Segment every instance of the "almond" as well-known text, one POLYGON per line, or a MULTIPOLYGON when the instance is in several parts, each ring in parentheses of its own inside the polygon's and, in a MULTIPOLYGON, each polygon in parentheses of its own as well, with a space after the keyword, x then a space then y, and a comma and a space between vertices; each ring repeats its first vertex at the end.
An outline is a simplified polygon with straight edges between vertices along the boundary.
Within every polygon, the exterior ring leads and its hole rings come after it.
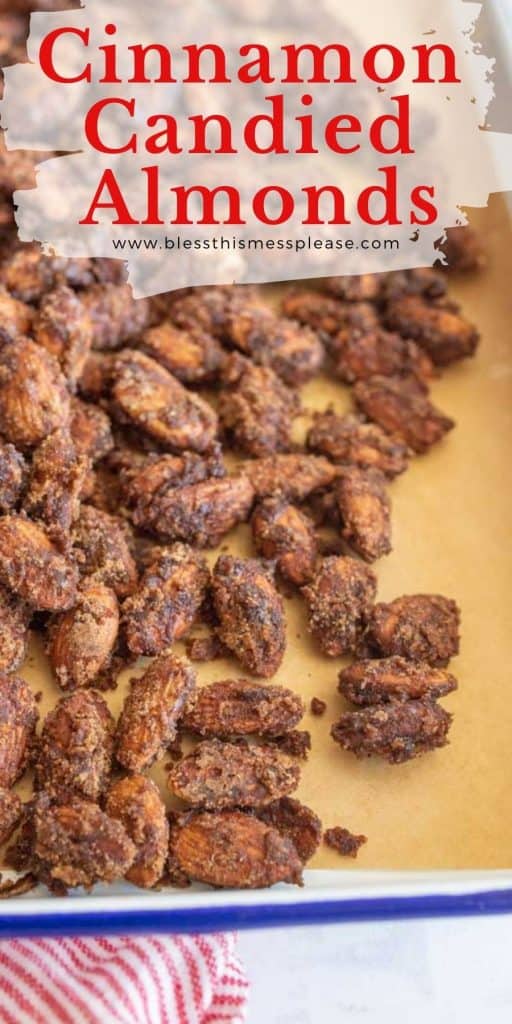
POLYGON ((119 615, 118 602, 114 591, 100 583, 86 581, 80 589, 76 606, 56 621, 53 627, 49 651, 50 661, 56 678, 63 689, 89 686, 109 670, 118 635, 119 615))
POLYGON ((194 690, 196 679, 195 673, 189 663, 169 653, 154 660, 142 677, 131 680, 129 693, 125 701, 117 732, 117 761, 131 772, 141 772, 150 766, 172 742, 176 736, 177 726, 185 705, 194 690))
POLYGON ((287 757, 270 748, 228 743, 216 739, 200 743, 194 752, 180 761, 171 771, 167 782, 174 794, 191 805, 213 809, 221 809, 239 807, 247 808, 256 807, 288 794, 297 788, 300 778, 300 768, 287 757))
POLYGON ((219 681, 200 689, 194 704, 184 717, 183 725, 205 737, 229 738, 238 735, 255 734, 264 737, 280 736, 294 728, 303 716, 305 708, 301 698, 290 690, 280 686, 263 685, 245 679, 219 681))
POLYGON ((35 609, 45 611, 61 611, 70 608, 76 599, 78 572, 74 564, 70 563, 56 548, 43 529, 23 516, 9 515, 0 518, 0 580, 12 591, 35 609))

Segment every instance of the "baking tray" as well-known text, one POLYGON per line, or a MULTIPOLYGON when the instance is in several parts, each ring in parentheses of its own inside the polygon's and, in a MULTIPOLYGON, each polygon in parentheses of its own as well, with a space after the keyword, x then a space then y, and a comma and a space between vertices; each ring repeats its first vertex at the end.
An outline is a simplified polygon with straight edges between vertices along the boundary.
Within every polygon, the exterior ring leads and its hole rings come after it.
MULTIPOLYGON (((307 714, 303 726, 311 731, 313 748, 297 795, 319 813, 326 827, 339 823, 369 836, 355 863, 322 847, 306 873, 304 889, 283 885, 259 892, 216 892, 203 887, 147 893, 125 884, 55 899, 41 891, 0 904, 0 935, 193 931, 333 921, 512 911, 512 816, 510 812, 512 713, 510 697, 509 645, 512 628, 510 523, 512 519, 512 485, 508 471, 512 413, 512 385, 510 257, 512 238, 508 209, 504 197, 494 196, 486 210, 474 211, 470 221, 481 231, 488 253, 488 267, 476 276, 450 280, 450 291, 483 334, 477 358, 447 370, 433 388, 433 400, 457 420, 457 428, 429 455, 415 458, 409 470, 390 486, 393 508, 394 551, 377 563, 378 599, 388 600, 403 593, 437 592, 456 597, 462 608, 462 652, 450 665, 459 679, 460 689, 442 702, 455 715, 449 746, 408 764, 392 766, 374 759, 360 761, 334 744, 328 730, 346 705, 336 690, 336 676, 344 660, 322 658, 308 634, 303 604, 299 599, 287 599, 288 645, 284 663, 273 681, 290 685, 309 701, 313 695, 327 700, 329 710, 319 719, 307 714)), ((42 690, 41 718, 60 696, 36 639, 23 672, 35 690, 42 690)), ((339 411, 350 407, 350 390, 326 377, 305 387, 302 399, 309 412, 332 401, 339 411)), ((236 661, 221 660, 197 667, 201 683, 242 674, 236 661)), ((249 531, 244 525, 230 540, 231 549, 250 553, 249 531)), ((123 673, 118 690, 106 696, 114 712, 118 712, 131 671, 123 673)), ((165 791, 164 767, 160 764, 151 773, 165 791)), ((307 429, 308 416, 299 422, 297 438, 307 429)), ((267 293, 272 302, 280 289, 271 285, 267 293)), ((19 789, 26 796, 27 781, 19 789)))

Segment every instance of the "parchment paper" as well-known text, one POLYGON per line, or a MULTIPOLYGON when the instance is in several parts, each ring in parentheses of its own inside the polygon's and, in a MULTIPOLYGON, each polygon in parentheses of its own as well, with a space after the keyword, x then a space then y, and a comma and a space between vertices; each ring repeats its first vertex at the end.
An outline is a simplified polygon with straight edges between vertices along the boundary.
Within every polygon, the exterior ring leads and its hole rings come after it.
MULTIPOLYGON (((510 250, 512 238, 505 201, 495 196, 488 209, 475 213, 471 222, 484 232, 490 265, 481 275, 451 279, 450 293, 463 304, 465 315, 479 326, 483 339, 476 358, 446 371, 433 388, 433 400, 457 421, 457 428, 427 456, 414 458, 408 471, 390 486, 393 510, 393 553, 375 565, 379 581, 378 600, 389 600, 404 593, 437 592, 457 599, 462 609, 461 655, 450 664, 459 681, 459 690, 442 702, 454 715, 450 746, 399 767, 372 759, 360 761, 334 744, 329 735, 330 726, 346 706, 336 688, 337 674, 345 661, 321 657, 308 634, 301 600, 287 600, 288 642, 285 660, 273 681, 293 687, 309 702, 314 695, 326 700, 329 708, 321 719, 307 713, 301 727, 311 731, 313 748, 304 769, 299 797, 315 809, 327 827, 340 824, 369 837, 355 862, 322 847, 310 866, 321 868, 432 869, 511 867, 512 855, 512 674, 509 666, 512 625, 510 524, 512 519, 510 456, 512 408, 512 355, 511 344, 512 292, 510 250)), ((42 695, 41 716, 62 696, 50 674, 40 644, 35 640, 23 674, 42 695)), ((322 409, 331 400, 340 411, 351 407, 350 390, 324 378, 304 388, 304 405, 322 409)), ((245 675, 236 661, 216 661, 197 667, 200 682, 245 675)), ((122 675, 116 692, 105 695, 115 713, 119 710, 132 669, 122 675)), ((229 549, 251 554, 248 528, 244 526, 229 541, 229 549)), ((162 762, 151 772, 165 791, 165 772, 162 762)), ((297 435, 309 424, 304 418, 297 435)), ((27 779, 20 790, 28 793, 27 779)))

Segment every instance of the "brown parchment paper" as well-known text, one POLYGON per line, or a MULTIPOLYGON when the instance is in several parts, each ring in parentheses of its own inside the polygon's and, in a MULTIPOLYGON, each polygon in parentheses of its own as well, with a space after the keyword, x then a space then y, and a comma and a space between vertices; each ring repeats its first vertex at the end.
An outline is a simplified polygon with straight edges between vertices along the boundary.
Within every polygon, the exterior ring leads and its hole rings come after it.
MULTIPOLYGON (((482 342, 476 358, 445 372, 433 388, 433 400, 457 420, 457 428, 427 456, 414 458, 409 470, 389 487, 393 506, 393 553, 375 564, 379 581, 378 600, 389 600, 404 593, 437 592, 456 598, 462 609, 462 653, 450 666, 459 679, 459 690, 442 702, 454 715, 450 746, 404 765, 392 766, 374 759, 361 761, 337 747, 329 736, 330 726, 346 706, 336 689, 337 673, 346 661, 320 656, 307 632, 304 610, 300 599, 287 600, 288 646, 282 667, 272 682, 286 684, 301 693, 308 704, 313 695, 327 700, 327 712, 319 719, 307 712, 302 727, 312 731, 312 749, 298 795, 318 812, 326 827, 340 824, 369 836, 355 863, 323 847, 309 866, 347 870, 355 868, 400 869, 506 868, 512 866, 512 676, 509 656, 512 637, 511 553, 512 487, 510 460, 512 433, 512 289, 511 258, 512 234, 504 200, 495 196, 488 209, 475 213, 471 222, 484 233, 490 264, 482 274, 451 279, 450 291, 481 330, 482 342)), ((51 678, 40 644, 35 640, 23 673, 35 690, 42 690, 41 717, 61 695, 51 678)), ((302 393, 306 408, 323 408, 331 400, 339 411, 351 408, 350 390, 327 379, 312 382, 302 393)), ((200 682, 244 675, 236 661, 221 660, 197 667, 200 682)), ((119 711, 132 670, 122 674, 117 691, 105 695, 115 714, 119 711)), ((248 528, 243 526, 228 541, 231 550, 251 554, 248 528)), ((165 793, 165 767, 161 763, 151 772, 165 793)), ((297 437, 307 428, 308 420, 302 419, 297 437)), ((28 793, 28 779, 19 788, 28 793)), ((218 553, 209 554, 212 565, 218 553)), ((277 296, 274 285, 268 295, 277 296)))

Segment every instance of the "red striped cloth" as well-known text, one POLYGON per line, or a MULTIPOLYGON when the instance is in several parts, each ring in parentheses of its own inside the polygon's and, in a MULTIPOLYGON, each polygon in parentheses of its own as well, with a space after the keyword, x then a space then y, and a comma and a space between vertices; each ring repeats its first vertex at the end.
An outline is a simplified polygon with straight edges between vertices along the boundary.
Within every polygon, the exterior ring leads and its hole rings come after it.
POLYGON ((0 940, 0 1024, 238 1024, 245 1020, 248 983, 235 952, 235 937, 232 933, 211 935, 35 939, 0 940))

